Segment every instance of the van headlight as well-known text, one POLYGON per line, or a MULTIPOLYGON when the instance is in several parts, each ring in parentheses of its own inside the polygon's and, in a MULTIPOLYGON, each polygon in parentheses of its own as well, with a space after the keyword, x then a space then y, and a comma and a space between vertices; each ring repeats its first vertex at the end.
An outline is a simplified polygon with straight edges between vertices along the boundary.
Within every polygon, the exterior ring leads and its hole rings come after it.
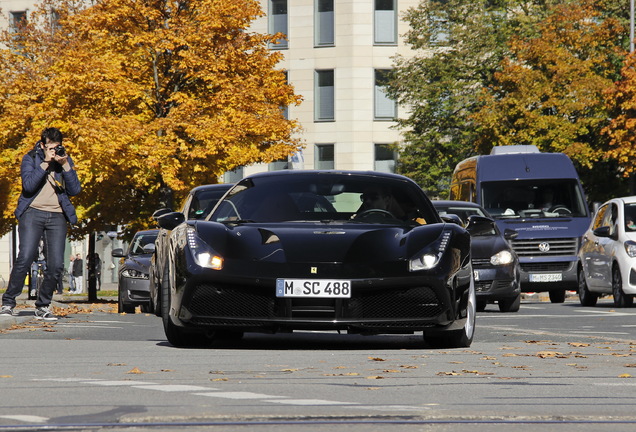
POLYGON ((491 264, 496 266, 501 265, 507 265, 512 263, 513 261, 513 255, 510 251, 506 250, 502 250, 490 258, 490 262, 491 264))
POLYGON ((626 241, 624 244, 625 249, 628 256, 633 258, 636 257, 636 242, 629 240, 631 241, 626 241))
POLYGON ((215 270, 221 270, 223 267, 223 257, 212 250, 209 245, 202 240, 200 238, 193 227, 188 227, 187 232, 188 248, 196 264, 201 267, 208 268, 215 270))

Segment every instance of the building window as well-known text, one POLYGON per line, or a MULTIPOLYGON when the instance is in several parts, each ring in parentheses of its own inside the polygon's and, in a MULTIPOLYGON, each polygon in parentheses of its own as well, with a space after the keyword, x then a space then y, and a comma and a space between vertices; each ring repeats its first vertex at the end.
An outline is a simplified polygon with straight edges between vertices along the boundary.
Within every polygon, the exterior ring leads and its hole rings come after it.
POLYGON ((397 153, 394 149, 392 145, 388 144, 376 144, 375 147, 374 170, 380 172, 395 173, 395 166, 397 158, 397 153))
POLYGON ((333 169, 335 168, 334 157, 334 144, 315 144, 315 156, 314 167, 315 169, 324 170, 333 169))
POLYGON ((397 108, 396 102, 389 98, 386 93, 386 86, 388 81, 390 70, 376 69, 374 75, 375 79, 374 88, 374 118, 377 120, 393 120, 396 118, 397 108))
POLYGON ((315 72, 315 121, 333 121, 335 118, 335 104, 334 81, 334 70, 323 70, 315 72))
POLYGON ((244 169, 243 167, 239 167, 234 170, 226 172, 224 175, 223 183, 236 183, 243 179, 244 175, 244 169))
MULTIPOLYGON (((287 0, 269 0, 269 28, 268 30, 270 34, 281 33, 288 35, 288 23, 287 0)), ((288 39, 279 39, 277 44, 271 44, 269 48, 276 49, 288 49, 288 39)))
POLYGON ((315 0, 315 27, 314 25, 315 33, 315 46, 334 46, 335 42, 334 31, 334 0, 315 0))
POLYGON ((397 45, 397 23, 396 0, 374 0, 375 5, 374 10, 374 44, 383 45, 397 45))
POLYGON ((11 22, 10 23, 10 30, 15 33, 20 31, 23 26, 26 25, 27 19, 27 15, 26 11, 17 11, 15 12, 11 12, 10 15, 11 22))
POLYGON ((283 159, 281 160, 272 162, 268 164, 268 171, 274 171, 290 169, 289 163, 288 159, 283 159))

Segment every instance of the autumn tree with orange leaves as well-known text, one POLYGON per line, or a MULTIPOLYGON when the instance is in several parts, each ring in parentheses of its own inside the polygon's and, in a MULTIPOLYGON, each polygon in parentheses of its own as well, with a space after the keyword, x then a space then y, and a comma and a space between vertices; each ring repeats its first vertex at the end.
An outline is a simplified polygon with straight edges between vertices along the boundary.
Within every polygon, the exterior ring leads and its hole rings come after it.
POLYGON ((608 113, 603 93, 613 86, 621 63, 626 53, 619 43, 626 30, 616 19, 602 16, 592 0, 577 3, 569 3, 556 6, 553 11, 539 26, 539 35, 534 38, 513 38, 511 42, 511 55, 504 62, 502 71, 495 74, 496 83, 483 92, 484 105, 473 117, 480 129, 477 149, 486 154, 493 145, 531 144, 546 152, 564 152, 580 166, 591 168, 593 163, 605 157, 601 130, 607 125, 608 113))
POLYGON ((149 225, 151 212, 173 199, 178 200, 197 184, 216 183, 220 175, 239 166, 280 159, 296 151, 302 144, 297 137, 298 125, 284 117, 282 107, 300 103, 300 98, 286 82, 285 72, 276 67, 281 55, 267 47, 283 36, 256 34, 249 30, 252 21, 263 14, 257 0, 98 0, 91 2, 67 0, 46 0, 18 33, 4 32, 0 40, 5 46, 0 52, 0 160, 4 169, 0 171, 0 233, 7 232, 15 221, 12 214, 20 191, 19 168, 21 157, 34 146, 42 129, 48 126, 58 127, 65 134, 65 145, 75 162, 84 191, 73 200, 82 224, 73 231, 76 235, 102 229, 106 224, 127 224, 130 231, 149 225))
POLYGON ((611 122, 603 131, 610 140, 606 156, 617 161, 622 173, 626 177, 636 175, 636 54, 632 53, 628 58, 622 70, 622 76, 620 81, 606 93, 608 106, 612 108, 613 114, 611 122))

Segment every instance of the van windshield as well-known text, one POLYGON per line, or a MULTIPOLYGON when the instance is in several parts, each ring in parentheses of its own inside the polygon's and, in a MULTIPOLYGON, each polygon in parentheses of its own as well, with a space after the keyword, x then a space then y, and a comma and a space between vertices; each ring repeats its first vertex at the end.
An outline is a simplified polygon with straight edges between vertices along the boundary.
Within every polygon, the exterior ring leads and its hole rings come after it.
POLYGON ((495 218, 524 218, 569 217, 587 217, 588 213, 586 205, 576 180, 529 180, 482 182, 482 206, 495 218))

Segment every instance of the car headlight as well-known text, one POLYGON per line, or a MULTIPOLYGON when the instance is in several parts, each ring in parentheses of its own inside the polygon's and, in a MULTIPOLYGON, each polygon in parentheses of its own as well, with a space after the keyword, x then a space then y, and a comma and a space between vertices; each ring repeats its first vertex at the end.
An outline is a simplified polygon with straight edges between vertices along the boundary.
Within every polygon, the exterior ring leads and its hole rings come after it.
POLYGON ((429 270, 435 267, 439 262, 445 251, 448 246, 451 234, 449 231, 445 231, 436 242, 423 250, 409 261, 409 271, 414 271, 429 270))
POLYGON ((512 263, 513 261, 513 256, 511 252, 507 250, 502 250, 496 254, 491 257, 490 260, 491 264, 496 266, 499 265, 507 265, 512 263))
POLYGON ((197 265, 215 270, 221 270, 223 267, 223 257, 213 251, 204 241, 200 239, 193 227, 188 227, 187 232, 188 246, 193 258, 197 265))
POLYGON ((140 271, 133 269, 126 269, 122 271, 122 276, 124 277, 138 279, 149 279, 149 275, 140 271))
POLYGON ((636 257, 636 242, 630 240, 625 242, 624 245, 626 252, 629 257, 636 257))

